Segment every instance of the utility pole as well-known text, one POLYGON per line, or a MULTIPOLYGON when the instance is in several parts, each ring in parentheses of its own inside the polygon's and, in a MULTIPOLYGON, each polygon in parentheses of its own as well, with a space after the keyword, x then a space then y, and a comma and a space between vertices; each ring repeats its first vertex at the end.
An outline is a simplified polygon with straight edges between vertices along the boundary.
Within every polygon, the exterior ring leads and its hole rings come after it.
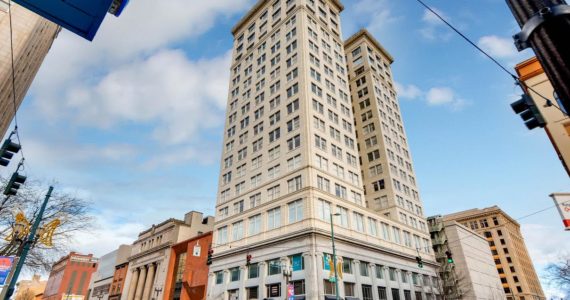
POLYGON ((11 280, 8 287, 6 296, 3 300, 9 300, 13 293, 15 289, 15 285, 18 280, 19 275, 24 265, 28 253, 35 241, 36 236, 36 232, 39 226, 46 208, 48 202, 50 197, 53 190, 53 186, 50 186, 43 203, 31 229, 30 232, 23 242, 24 243, 22 251, 15 270, 11 280))
MULTIPOLYGON (((570 9, 565 0, 506 0, 506 1, 519 25, 523 30, 514 36, 515 44, 519 52, 531 46, 554 88, 559 98, 559 102, 563 110, 570 114, 570 40, 569 36, 570 28, 570 9)), ((552 95, 543 95, 550 99, 552 95)))

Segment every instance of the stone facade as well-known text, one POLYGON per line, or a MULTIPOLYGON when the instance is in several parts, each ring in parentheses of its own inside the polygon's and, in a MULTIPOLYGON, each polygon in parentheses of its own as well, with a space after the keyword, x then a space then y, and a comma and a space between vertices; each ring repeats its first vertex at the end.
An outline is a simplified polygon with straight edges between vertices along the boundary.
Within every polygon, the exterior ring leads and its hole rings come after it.
POLYGON ((218 198, 216 205, 217 216, 214 237, 214 259, 209 280, 208 299, 282 299, 290 289, 298 299, 323 299, 335 294, 330 278, 331 218, 333 214, 338 261, 344 261, 347 269, 339 285, 339 295, 344 298, 406 300, 435 299, 439 293, 432 282, 437 282, 437 265, 432 251, 409 157, 404 158, 407 148, 401 120, 394 116, 400 114, 390 72, 391 57, 368 32, 362 31, 344 42, 341 38, 340 16, 344 6, 337 0, 289 0, 285 1, 259 1, 233 29, 234 43, 218 198), (395 119, 384 132, 379 126, 375 132, 380 135, 378 142, 395 130, 394 143, 387 145, 373 145, 380 159, 374 164, 391 162, 397 166, 395 172, 363 176, 359 160, 366 160, 369 155, 358 151, 365 124, 356 123, 353 112, 360 105, 354 75, 361 65, 346 62, 345 50, 362 47, 362 53, 368 53, 368 45, 382 67, 382 78, 371 72, 366 73, 372 80, 367 84, 385 104, 373 107, 380 111, 372 117, 380 127, 377 114, 384 111, 395 119), (372 193, 369 187, 381 177, 391 189, 381 195, 372 193), (388 206, 375 205, 375 197, 389 197, 388 206), (425 268, 419 268, 415 259, 420 254, 425 268), (247 255, 252 256, 252 265, 246 266, 247 255), (392 150, 394 155, 387 160, 385 156, 392 150))
MULTIPOLYGON (((12 2, 12 19, 14 54, 16 96, 16 106, 20 106, 34 78, 60 29, 59 26, 20 6, 12 2)), ((10 49, 10 29, 8 11, 8 5, 4 0, 0 0, 0 40, 2 44, 0 48, 0 136, 4 135, 13 119, 15 110, 13 100, 12 77, 12 65, 10 49)))
POLYGON ((123 293, 121 299, 128 300, 140 300, 163 299, 171 252, 170 250, 171 246, 189 238, 212 231, 214 223, 214 217, 203 217, 202 213, 192 211, 186 214, 184 220, 170 219, 152 227, 140 233, 138 239, 134 242, 129 260, 128 270, 123 293))
POLYGON ((35 297, 43 293, 46 287, 47 281, 42 281, 40 275, 34 274, 31 280, 20 280, 17 284, 17 291, 15 295, 15 300, 27 300, 32 299, 29 297, 35 297))

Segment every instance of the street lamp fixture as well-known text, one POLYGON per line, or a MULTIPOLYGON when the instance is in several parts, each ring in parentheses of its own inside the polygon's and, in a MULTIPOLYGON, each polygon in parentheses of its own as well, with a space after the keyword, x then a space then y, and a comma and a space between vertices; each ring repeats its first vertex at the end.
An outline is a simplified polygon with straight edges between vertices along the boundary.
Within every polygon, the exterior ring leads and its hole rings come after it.
POLYGON ((342 214, 338 213, 330 213, 331 232, 331 236, 333 255, 333 264, 334 272, 335 284, 335 288, 336 300, 340 300, 339 294, 338 277, 337 267, 336 252, 334 234, 334 227, 333 216, 339 216, 342 214))

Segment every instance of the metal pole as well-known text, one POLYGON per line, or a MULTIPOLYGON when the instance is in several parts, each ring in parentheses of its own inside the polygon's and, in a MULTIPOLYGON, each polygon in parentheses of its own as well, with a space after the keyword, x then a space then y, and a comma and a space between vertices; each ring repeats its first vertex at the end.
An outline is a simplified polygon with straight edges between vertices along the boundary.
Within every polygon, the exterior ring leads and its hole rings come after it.
POLYGON ((332 242, 333 258, 333 264, 335 280, 335 285, 336 291, 335 289, 336 299, 338 300, 340 299, 339 295, 338 276, 337 269, 336 252, 334 234, 334 232, 333 215, 331 211, 330 215, 331 227, 331 238, 332 242))
MULTIPOLYGON (((566 112, 570 113, 570 40, 567 35, 570 31, 570 14, 565 14, 554 17, 548 8, 558 5, 566 5, 566 0, 506 0, 506 1, 519 25, 522 28, 533 17, 540 14, 544 16, 545 21, 536 28, 531 34, 528 40, 544 70, 560 99, 560 103, 566 112)), ((549 98, 553 95, 543 95, 549 98)))
POLYGON ((15 289, 15 285, 18 280, 19 275, 23 267, 28 253, 34 241, 37 229, 43 217, 43 215, 50 197, 53 190, 53 186, 50 186, 43 203, 31 229, 30 233, 28 234, 27 239, 24 243, 23 250, 17 265, 13 276, 10 282, 6 296, 3 300, 9 300, 13 293, 15 289))

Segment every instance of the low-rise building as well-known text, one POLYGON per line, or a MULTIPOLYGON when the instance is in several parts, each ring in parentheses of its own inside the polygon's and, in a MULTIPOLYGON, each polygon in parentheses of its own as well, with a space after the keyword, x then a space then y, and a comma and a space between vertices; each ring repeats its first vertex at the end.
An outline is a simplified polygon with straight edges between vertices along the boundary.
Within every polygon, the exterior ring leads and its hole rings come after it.
POLYGON ((124 260, 130 255, 131 247, 128 245, 121 245, 119 248, 109 253, 102 256, 99 260, 97 271, 93 274, 90 285, 87 299, 92 300, 108 300, 110 295, 111 287, 114 281, 114 276, 117 264, 121 264, 120 259, 124 260))
POLYGON ((505 299, 505 297, 500 278, 495 266, 492 255, 485 238, 472 230, 454 221, 444 221, 442 216, 428 217, 428 222, 435 254, 440 267, 441 289, 446 299, 505 299), (448 255, 453 261, 448 261, 448 255))
POLYGON ((172 246, 168 268, 168 273, 164 290, 164 299, 197 300, 202 300, 206 299, 206 290, 208 279, 209 266, 207 264, 208 252, 212 245, 212 231, 187 240, 172 246))
POLYGON ((124 290, 128 268, 128 258, 130 257, 132 249, 132 245, 121 245, 119 248, 119 253, 118 253, 112 280, 111 286, 109 292, 109 300, 120 300, 124 290))
POLYGON ((70 254, 62 258, 53 265, 42 299, 45 300, 59 300, 63 299, 76 300, 81 300, 86 299, 92 274, 97 270, 98 262, 97 258, 94 258, 92 254, 86 255, 71 252, 70 254))
POLYGON ((488 243, 505 293, 508 300, 541 300, 546 299, 540 282, 525 244, 520 228, 520 224, 504 212, 497 206, 481 209, 472 209, 444 216, 445 221, 453 220, 484 236, 488 243))
POLYGON ((126 277, 124 290, 126 294, 126 299, 123 295, 122 299, 133 300, 141 300, 164 299, 164 294, 169 261, 171 253, 171 246, 198 235, 213 231, 214 222, 214 218, 210 216, 204 217, 202 213, 193 211, 186 214, 184 220, 180 220, 171 218, 140 233, 137 240, 133 244, 126 277))

